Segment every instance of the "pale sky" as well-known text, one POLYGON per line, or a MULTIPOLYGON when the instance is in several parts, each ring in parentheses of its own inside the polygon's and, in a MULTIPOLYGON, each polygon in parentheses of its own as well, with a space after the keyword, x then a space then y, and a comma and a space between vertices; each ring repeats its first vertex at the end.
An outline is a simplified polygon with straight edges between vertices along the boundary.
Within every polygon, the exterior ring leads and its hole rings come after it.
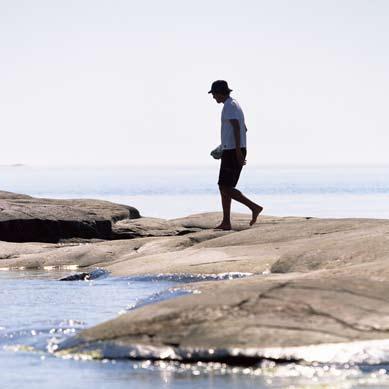
POLYGON ((219 144, 221 106, 207 93, 213 80, 226 79, 244 112, 248 129, 248 164, 262 165, 389 164, 389 48, 389 0, 195 0, 134 1, 130 0, 0 0, 0 119, 1 143, 0 164, 23 163, 33 165, 116 165, 202 165, 214 163, 208 153, 219 144))

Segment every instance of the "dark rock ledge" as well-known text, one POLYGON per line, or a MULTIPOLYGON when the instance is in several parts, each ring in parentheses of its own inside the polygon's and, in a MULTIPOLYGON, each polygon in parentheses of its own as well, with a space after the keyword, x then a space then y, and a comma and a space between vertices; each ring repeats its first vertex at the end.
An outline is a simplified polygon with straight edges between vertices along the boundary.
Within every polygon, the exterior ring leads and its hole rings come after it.
POLYGON ((140 218, 139 211, 130 206, 111 203, 107 201, 90 199, 71 199, 67 200, 57 199, 35 198, 30 196, 0 191, 0 240, 14 242, 57 242, 63 239, 77 238, 92 239, 111 239, 115 237, 112 231, 112 223, 124 219, 140 218))

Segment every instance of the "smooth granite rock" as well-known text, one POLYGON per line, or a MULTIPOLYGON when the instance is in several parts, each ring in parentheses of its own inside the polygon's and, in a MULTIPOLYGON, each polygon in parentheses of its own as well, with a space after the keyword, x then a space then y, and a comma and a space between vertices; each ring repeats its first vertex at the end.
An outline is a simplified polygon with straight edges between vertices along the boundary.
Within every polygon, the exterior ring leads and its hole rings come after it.
POLYGON ((128 237, 132 238, 139 237, 175 236, 179 235, 183 235, 201 230, 201 228, 192 227, 188 228, 182 225, 164 219, 145 217, 135 219, 127 219, 116 222, 113 226, 113 233, 116 239, 124 239, 128 237))
MULTIPOLYGON (((202 293, 178 298, 139 308, 117 318, 86 330, 60 346, 59 351, 91 354, 100 358, 141 357, 141 353, 134 354, 134 350, 153 349, 146 357, 153 359, 206 360, 245 362, 252 359, 253 350, 256 351, 256 361, 266 357, 266 349, 299 347, 313 345, 384 339, 389 339, 389 282, 371 286, 370 281, 365 279, 305 277, 254 277, 230 281, 208 282, 192 286, 202 293)), ((287 354, 284 350, 278 358, 284 360, 287 354)), ((277 359, 277 354, 273 352, 273 359, 277 359)))

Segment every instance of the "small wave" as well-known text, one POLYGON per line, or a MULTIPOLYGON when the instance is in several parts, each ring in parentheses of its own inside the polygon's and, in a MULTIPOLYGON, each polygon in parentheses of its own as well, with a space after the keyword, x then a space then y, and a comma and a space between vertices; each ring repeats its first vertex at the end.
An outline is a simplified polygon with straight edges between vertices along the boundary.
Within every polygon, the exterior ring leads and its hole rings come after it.
POLYGON ((32 351, 47 352, 51 343, 57 343, 76 334, 79 331, 85 328, 85 323, 77 320, 64 320, 64 321, 53 323, 52 325, 45 327, 32 327, 20 328, 16 330, 7 331, 0 334, 0 346, 9 351, 32 351))
POLYGON ((110 359, 161 360, 188 362, 218 362, 230 365, 241 365, 253 366, 265 360, 280 363, 288 363, 293 362, 302 363, 306 362, 310 363, 329 364, 379 365, 389 363, 389 340, 358 341, 347 343, 325 344, 295 347, 255 348, 225 348, 215 349, 167 346, 139 345, 135 344, 131 345, 120 344, 110 341, 101 341, 94 343, 84 343, 82 339, 75 337, 66 340, 59 345, 59 355, 81 354, 98 356, 97 359, 110 359))
POLYGON ((180 273, 171 273, 149 274, 128 277, 127 279, 131 281, 140 281, 144 282, 153 281, 166 281, 181 282, 185 283, 205 281, 218 280, 229 280, 241 278, 245 278, 253 275, 255 273, 243 272, 225 272, 227 273, 207 274, 202 274, 180 273))
POLYGON ((125 313, 128 311, 132 310, 151 304, 164 301, 169 299, 186 295, 194 293, 193 291, 181 289, 182 288, 170 288, 164 291, 158 292, 144 299, 140 299, 133 304, 127 307, 128 308, 120 313, 125 313))

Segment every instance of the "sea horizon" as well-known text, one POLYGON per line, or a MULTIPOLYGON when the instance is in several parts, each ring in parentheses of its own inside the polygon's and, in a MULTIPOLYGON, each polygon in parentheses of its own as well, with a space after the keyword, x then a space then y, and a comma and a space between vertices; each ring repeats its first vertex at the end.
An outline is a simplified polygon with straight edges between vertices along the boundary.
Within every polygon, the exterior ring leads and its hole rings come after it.
MULTIPOLYGON (((34 166, 0 167, 0 190, 25 194, 37 197, 56 198, 92 198, 106 200, 134 206, 145 216, 168 218, 182 217, 191 214, 221 210, 217 183, 219 163, 208 166, 106 166, 34 166)), ((273 166, 269 167, 248 165, 243 169, 238 188, 264 206, 264 213, 279 216, 346 217, 389 218, 389 206, 387 200, 389 189, 389 166, 299 166, 273 166)), ((232 212, 249 212, 241 205, 233 202, 232 212)))

